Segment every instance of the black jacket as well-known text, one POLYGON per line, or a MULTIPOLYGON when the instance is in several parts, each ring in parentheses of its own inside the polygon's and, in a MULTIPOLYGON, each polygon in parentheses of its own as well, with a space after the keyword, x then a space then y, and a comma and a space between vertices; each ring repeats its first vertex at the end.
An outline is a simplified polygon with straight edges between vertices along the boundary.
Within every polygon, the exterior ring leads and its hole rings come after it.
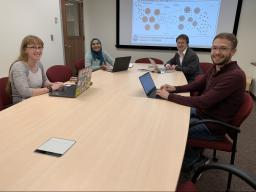
POLYGON ((177 65, 175 69, 177 71, 182 71, 184 74, 188 82, 190 82, 194 80, 197 75, 201 73, 201 71, 199 65, 199 59, 197 55, 192 49, 188 47, 185 54, 181 65, 180 63, 179 54, 177 53, 174 55, 175 56, 168 61, 167 60, 167 64, 170 64, 177 65))

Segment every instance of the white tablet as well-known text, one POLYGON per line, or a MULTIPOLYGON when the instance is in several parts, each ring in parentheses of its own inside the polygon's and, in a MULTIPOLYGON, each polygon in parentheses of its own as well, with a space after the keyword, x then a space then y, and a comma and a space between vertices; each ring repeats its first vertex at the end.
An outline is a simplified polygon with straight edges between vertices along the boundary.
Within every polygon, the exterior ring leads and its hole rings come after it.
POLYGON ((35 152, 45 154, 54 156, 59 157, 63 155, 67 150, 71 148, 71 146, 77 141, 71 140, 60 138, 55 138, 53 137, 49 139, 36 149, 35 152))

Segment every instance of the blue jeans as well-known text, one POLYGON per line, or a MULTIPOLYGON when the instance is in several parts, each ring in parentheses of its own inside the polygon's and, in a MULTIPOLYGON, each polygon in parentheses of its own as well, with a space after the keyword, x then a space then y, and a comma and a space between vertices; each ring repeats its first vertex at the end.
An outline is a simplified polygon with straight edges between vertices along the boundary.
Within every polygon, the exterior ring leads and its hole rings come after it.
MULTIPOLYGON (((212 140, 212 141, 216 140, 220 140, 224 139, 224 136, 215 135, 209 130, 205 124, 199 124, 189 128, 188 138, 199 139, 212 140)), ((200 160, 200 157, 203 151, 203 148, 197 148, 186 145, 185 156, 184 154, 183 165, 183 169, 186 170, 190 168, 193 164, 200 160)), ((196 113, 196 109, 195 108, 191 108, 190 121, 191 122, 189 123, 200 120, 196 113)))

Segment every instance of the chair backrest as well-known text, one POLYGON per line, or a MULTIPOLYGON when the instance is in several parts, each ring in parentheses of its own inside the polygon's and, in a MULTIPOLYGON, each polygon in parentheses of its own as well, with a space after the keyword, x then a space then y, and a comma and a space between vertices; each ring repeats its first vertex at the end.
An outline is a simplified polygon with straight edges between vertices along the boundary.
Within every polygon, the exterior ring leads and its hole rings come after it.
POLYGON ((74 65, 77 71, 79 71, 81 69, 85 68, 85 60, 86 59, 82 58, 80 59, 76 61, 75 61, 74 65))
POLYGON ((149 58, 142 58, 135 60, 135 63, 144 63, 153 64, 154 61, 156 65, 157 64, 163 64, 164 62, 160 59, 151 57, 149 58))
POLYGON ((0 111, 12 105, 12 99, 11 95, 7 94, 6 89, 6 88, 8 81, 8 77, 2 77, 4 78, 0 78, 0 111))
POLYGON ((69 80, 72 75, 72 71, 68 66, 62 65, 54 65, 47 69, 46 74, 49 80, 49 81, 54 82, 65 82, 69 80))
MULTIPOLYGON (((191 180, 192 181, 187 181, 178 186, 176 191, 182 192, 187 191, 194 192, 198 191, 198 190, 195 184, 197 182, 198 178, 201 174, 203 172, 210 170, 222 170, 223 172, 227 172, 237 176, 238 178, 242 180, 250 186, 255 190, 256 190, 256 178, 253 176, 248 174, 242 170, 238 168, 233 165, 228 164, 212 163, 211 164, 205 165, 198 168, 195 172, 191 180)), ((210 190, 210 188, 207 189, 210 190)), ((214 186, 209 186, 212 187, 214 186)))
POLYGON ((240 126, 244 120, 248 117, 251 112, 253 108, 253 100, 249 93, 245 92, 244 95, 243 101, 238 111, 235 115, 231 123, 231 124, 235 126, 240 127, 240 126))
POLYGON ((204 74, 214 65, 212 63, 206 62, 200 62, 199 65, 203 74, 204 74))

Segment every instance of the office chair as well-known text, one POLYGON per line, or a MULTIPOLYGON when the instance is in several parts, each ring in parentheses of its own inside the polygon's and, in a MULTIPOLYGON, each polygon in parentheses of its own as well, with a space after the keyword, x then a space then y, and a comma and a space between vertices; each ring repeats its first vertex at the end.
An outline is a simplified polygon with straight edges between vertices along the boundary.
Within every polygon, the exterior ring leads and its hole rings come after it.
POLYGON ((55 82, 65 82, 69 80, 72 75, 72 71, 68 66, 62 65, 54 65, 47 69, 46 73, 47 77, 50 80, 48 81, 55 82))
MULTIPOLYGON (((252 110, 253 106, 253 100, 249 94, 249 93, 245 92, 244 95, 243 102, 238 111, 235 115, 231 123, 229 124, 217 120, 207 119, 201 120, 194 122, 193 122, 189 125, 192 126, 203 123, 208 123, 221 125, 226 131, 228 134, 225 135, 225 139, 220 141, 212 141, 200 139, 188 139, 187 144, 192 146, 193 147, 212 149, 213 149, 213 161, 217 161, 216 154, 216 150, 224 151, 226 152, 230 152, 231 154, 230 164, 234 164, 235 158, 236 150, 238 135, 240 132, 240 128, 239 128, 243 121, 248 117, 252 110)), ((227 190, 227 192, 230 188, 232 177, 231 173, 228 179, 227 190)))
POLYGON ((214 65, 212 63, 206 62, 200 62, 199 65, 203 75, 204 74, 214 65))
POLYGON ((142 58, 135 60, 135 63, 139 63, 150 64, 155 64, 153 63, 157 64, 161 64, 165 63, 161 60, 157 58, 152 58, 154 57, 150 58, 142 58))
POLYGON ((77 71, 79 71, 81 69, 85 68, 85 60, 86 59, 82 58, 80 59, 76 61, 75 61, 74 65, 77 71))
MULTIPOLYGON (((206 74, 206 72, 214 65, 208 62, 201 62, 200 61, 199 66, 201 70, 201 73, 196 76, 195 79, 196 80, 201 80, 199 79, 203 78, 204 74, 206 74)), ((191 92, 191 96, 197 96, 201 94, 202 93, 195 91, 197 92, 191 92)))
MULTIPOLYGON (((199 167, 194 174, 191 180, 189 181, 187 181, 178 186, 176 190, 178 192, 197 192, 198 190, 196 186, 196 181, 197 181, 199 176, 205 171, 212 170, 221 170, 227 172, 232 175, 236 175, 239 178, 244 181, 255 190, 256 190, 256 178, 249 175, 243 171, 234 166, 234 165, 227 164, 211 163, 213 164, 209 164, 199 167)), ((210 188, 208 189, 213 191, 215 189, 210 188)))
POLYGON ((204 74, 206 74, 209 69, 213 66, 213 64, 206 62, 201 62, 200 61, 199 66, 201 70, 201 73, 196 76, 195 79, 196 80, 198 80, 202 78, 204 74))
POLYGON ((203 77, 203 75, 207 73, 208 70, 212 67, 213 67, 213 64, 206 62, 201 62, 200 61, 199 66, 201 70, 201 73, 196 76, 195 80, 197 80, 203 77))
POLYGON ((2 77, 4 78, 0 78, 0 111, 4 109, 5 109, 13 104, 12 102, 12 98, 11 95, 10 95, 6 92, 6 88, 8 81, 8 77, 2 77))

